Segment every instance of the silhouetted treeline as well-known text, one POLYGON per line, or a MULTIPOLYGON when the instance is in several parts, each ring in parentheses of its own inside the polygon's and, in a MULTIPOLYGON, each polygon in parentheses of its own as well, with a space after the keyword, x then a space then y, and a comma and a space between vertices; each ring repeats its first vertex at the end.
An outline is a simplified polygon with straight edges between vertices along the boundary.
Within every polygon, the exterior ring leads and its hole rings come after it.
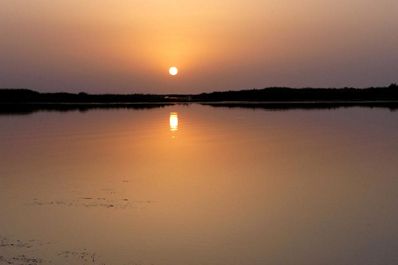
POLYGON ((290 110, 301 109, 305 110, 322 109, 333 109, 355 107, 378 108, 387 108, 393 111, 398 110, 398 101, 333 101, 326 101, 308 102, 304 101, 288 102, 256 102, 203 102, 200 104, 213 107, 236 108, 255 109, 274 110, 278 111, 285 110, 290 110))
POLYGON ((166 95, 144 94, 130 94, 126 95, 110 94, 99 94, 99 95, 83 93, 41 93, 26 89, 0 89, 0 103, 16 104, 21 103, 119 103, 156 102, 209 102, 232 101, 255 101, 272 102, 279 101, 283 102, 296 101, 326 101, 330 102, 343 101, 398 101, 398 87, 395 83, 387 87, 383 87, 360 89, 351 88, 335 89, 307 88, 296 89, 284 87, 276 87, 261 89, 205 93, 193 95, 166 95))
POLYGON ((162 102, 169 101, 162 95, 138 94, 121 95, 117 94, 100 94, 74 93, 40 93, 32 90, 26 89, 0 89, 0 103, 122 103, 145 102, 162 102))
POLYGON ((37 103, 15 104, 8 103, 0 104, 0 115, 8 115, 29 114, 41 111, 48 111, 65 112, 74 111, 85 112, 90 110, 105 109, 125 109, 140 110, 157 108, 161 108, 166 106, 173 105, 172 103, 157 103, 152 103, 89 103, 70 103, 66 104, 58 103, 37 103))
POLYGON ((360 89, 351 88, 333 89, 309 88, 294 89, 285 87, 276 87, 261 89, 234 91, 204 93, 192 96, 192 101, 208 102, 231 101, 279 101, 283 102, 290 101, 394 101, 398 100, 398 87, 396 84, 392 84, 388 87, 383 87, 360 89))

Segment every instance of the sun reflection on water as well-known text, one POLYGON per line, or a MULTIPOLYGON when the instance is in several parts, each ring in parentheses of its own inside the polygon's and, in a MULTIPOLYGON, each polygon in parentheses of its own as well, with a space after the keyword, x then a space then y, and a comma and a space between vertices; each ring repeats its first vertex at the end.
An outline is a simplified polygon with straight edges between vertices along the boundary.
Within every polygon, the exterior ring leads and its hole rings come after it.
POLYGON ((179 123, 178 118, 178 113, 176 112, 171 112, 169 117, 169 121, 170 131, 175 132, 173 131, 178 131, 178 127, 179 123))

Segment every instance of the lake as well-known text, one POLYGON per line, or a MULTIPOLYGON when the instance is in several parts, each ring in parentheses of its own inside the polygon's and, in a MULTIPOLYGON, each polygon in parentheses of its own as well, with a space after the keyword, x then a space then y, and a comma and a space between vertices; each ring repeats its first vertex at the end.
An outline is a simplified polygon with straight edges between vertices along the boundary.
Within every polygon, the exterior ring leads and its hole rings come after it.
POLYGON ((144 109, 122 109, 56 112, 40 112, 24 115, 0 115, 0 264, 117 265, 350 265, 398 264, 398 111, 380 108, 297 109, 277 110, 214 107, 193 104, 144 109))

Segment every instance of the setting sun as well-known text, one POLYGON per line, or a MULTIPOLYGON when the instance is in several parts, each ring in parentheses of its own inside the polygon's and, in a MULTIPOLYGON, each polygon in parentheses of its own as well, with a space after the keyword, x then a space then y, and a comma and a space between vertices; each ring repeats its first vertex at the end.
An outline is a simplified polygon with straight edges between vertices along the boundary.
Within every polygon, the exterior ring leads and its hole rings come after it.
POLYGON ((178 73, 178 68, 173 66, 174 67, 170 67, 169 70, 169 74, 173 76, 177 75, 178 73))

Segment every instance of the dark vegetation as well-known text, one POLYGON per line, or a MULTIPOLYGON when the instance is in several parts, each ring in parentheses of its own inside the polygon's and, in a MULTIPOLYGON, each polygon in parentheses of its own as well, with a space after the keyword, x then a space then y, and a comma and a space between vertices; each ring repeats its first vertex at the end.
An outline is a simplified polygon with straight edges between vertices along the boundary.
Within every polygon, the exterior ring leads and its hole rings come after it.
POLYGON ((296 89, 284 87, 275 87, 259 89, 205 93, 192 95, 169 95, 135 94, 122 95, 118 94, 98 94, 76 93, 42 93, 27 89, 0 89, 0 114, 22 113, 30 113, 41 110, 54 111, 83 111, 102 108, 111 109, 117 108, 140 109, 161 107, 176 103, 185 103, 196 102, 217 107, 236 107, 269 109, 320 108, 331 108, 357 106, 372 107, 381 107, 393 109, 398 109, 398 87, 395 83, 387 87, 375 87, 363 89, 349 88, 336 89, 314 88, 306 88, 296 89))
POLYGON ((398 87, 396 84, 392 84, 387 87, 368 88, 364 89, 347 88, 337 89, 333 88, 329 89, 319 88, 307 88, 295 89, 284 87, 272 87, 258 90, 258 89, 235 91, 219 92, 205 93, 192 96, 193 101, 217 102, 222 101, 258 101, 273 102, 278 101, 282 102, 301 101, 325 101, 329 102, 342 101, 398 101, 398 87))
POLYGON ((202 105, 206 105, 214 107, 235 108, 257 109, 272 110, 278 111, 282 110, 305 109, 311 110, 312 109, 332 109, 354 107, 381 108, 387 108, 393 111, 398 110, 398 101, 351 101, 337 102, 330 101, 306 102, 302 102, 297 101, 293 102, 215 102, 201 103, 202 105))
POLYGON ((162 95, 136 94, 123 95, 113 94, 88 94, 83 92, 79 93, 40 93, 32 90, 26 89, 0 89, 0 103, 14 103, 12 104, 20 103, 133 103, 140 102, 138 103, 149 102, 164 102, 166 98, 162 95))
POLYGON ((44 111, 48 111, 65 112, 74 111, 85 112, 90 110, 103 109, 111 110, 112 109, 123 109, 140 110, 165 107, 173 103, 157 103, 125 103, 124 104, 118 103, 57 103, 18 103, 14 104, 12 103, 8 103, 4 104, 0 103, 0 115, 23 114, 30 114, 35 112, 44 111))
POLYGON ((363 89, 347 88, 338 89, 312 88, 306 88, 296 89, 284 87, 275 87, 259 89, 205 93, 192 95, 166 95, 144 94, 129 94, 125 95, 117 94, 101 94, 73 93, 40 93, 32 90, 24 89, 0 89, 0 103, 100 103, 139 103, 162 102, 208 102, 231 101, 267 101, 265 102, 276 101, 288 102, 295 101, 394 101, 398 100, 398 87, 395 83, 387 87, 375 87, 363 89))

